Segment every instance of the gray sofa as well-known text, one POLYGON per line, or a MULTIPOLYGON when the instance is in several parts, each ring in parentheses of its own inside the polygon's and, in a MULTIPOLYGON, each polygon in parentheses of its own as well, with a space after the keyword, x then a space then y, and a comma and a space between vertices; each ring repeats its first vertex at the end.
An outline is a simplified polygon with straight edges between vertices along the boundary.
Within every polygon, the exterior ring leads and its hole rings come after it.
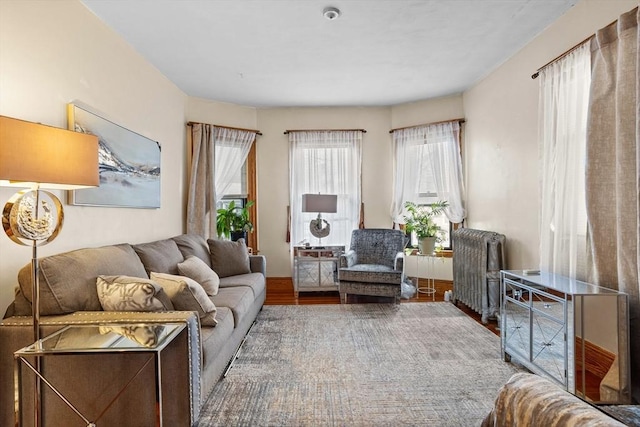
MULTIPOLYGON (((263 256, 249 255, 243 243, 208 241, 199 236, 186 235, 140 244, 123 244, 77 250, 40 259, 41 330, 43 337, 69 324, 106 323, 150 323, 181 322, 187 325, 184 331, 163 353, 163 400, 165 425, 186 426, 197 424, 201 407, 233 358, 262 308, 266 295, 266 261, 263 256), (212 312, 206 317, 197 311, 103 311, 96 287, 97 277, 120 275, 147 279, 152 272, 179 276, 179 266, 194 256, 220 275, 217 295, 207 296, 215 305, 215 326, 202 326, 201 320, 211 325, 212 312)), ((111 382, 126 383, 139 366, 138 355, 129 353, 116 357, 98 356, 44 359, 43 371, 59 386, 77 399, 74 403, 91 417, 100 417, 100 425, 146 426, 155 424, 155 408, 147 403, 154 401, 154 372, 145 372, 139 375, 109 409, 105 410, 117 392, 109 392, 111 382), (103 396, 95 396, 95 389, 106 390, 103 396)), ((14 397, 13 352, 32 343, 30 266, 26 265, 19 273, 16 296, 0 324, 0 425, 14 425, 14 397)), ((45 388, 43 393, 45 425, 86 425, 45 388)), ((31 409, 30 382, 25 381, 25 412, 31 409)))

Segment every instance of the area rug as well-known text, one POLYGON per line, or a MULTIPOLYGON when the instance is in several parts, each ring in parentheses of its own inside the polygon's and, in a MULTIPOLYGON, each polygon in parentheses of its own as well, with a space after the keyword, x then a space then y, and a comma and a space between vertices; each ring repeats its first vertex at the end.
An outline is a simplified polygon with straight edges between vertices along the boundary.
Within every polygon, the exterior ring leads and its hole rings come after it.
POLYGON ((279 306, 265 306, 249 336, 240 355, 227 377, 219 382, 202 410, 199 426, 478 426, 490 411, 498 390, 519 368, 501 359, 499 338, 451 304, 442 302, 423 303, 279 306))

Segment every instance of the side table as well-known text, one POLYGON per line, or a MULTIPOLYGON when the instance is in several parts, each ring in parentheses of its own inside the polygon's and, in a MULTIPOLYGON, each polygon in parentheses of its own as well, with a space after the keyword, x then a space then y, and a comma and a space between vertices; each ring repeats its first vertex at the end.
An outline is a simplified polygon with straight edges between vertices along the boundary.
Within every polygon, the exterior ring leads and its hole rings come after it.
POLYGON ((312 291, 338 291, 338 279, 337 275, 339 258, 345 252, 345 246, 339 245, 331 245, 329 246, 293 246, 294 270, 293 277, 295 297, 299 297, 299 292, 312 291))
MULTIPOLYGON (((101 419, 118 400, 129 386, 149 366, 153 368, 155 397, 154 402, 148 402, 154 405, 155 420, 151 422, 158 426, 164 426, 163 404, 167 401, 163 398, 162 362, 163 351, 186 327, 186 323, 137 323, 131 324, 70 325, 14 353, 15 363, 14 367, 16 410, 16 426, 22 426, 27 415, 23 413, 23 369, 31 370, 42 383, 41 390, 49 389, 63 402, 69 410, 64 419, 70 420, 78 416, 86 426, 96 426, 101 419), (113 395, 106 398, 107 403, 95 413, 85 415, 74 402, 60 390, 63 385, 67 388, 67 395, 74 389, 68 383, 73 382, 73 378, 64 378, 66 385, 61 383, 60 378, 54 381, 50 378, 55 372, 47 372, 47 365, 51 358, 62 358, 66 356, 78 356, 97 357, 94 363, 102 363, 103 358, 123 354, 141 355, 141 359, 135 357, 136 367, 131 379, 121 386, 113 395), (42 373, 35 369, 39 365, 43 367, 42 373)), ((104 398, 105 390, 94 389, 85 392, 94 393, 104 398)), ((43 400, 42 415, 41 420, 47 413, 47 402, 43 400)), ((91 376, 91 372, 78 371, 74 374, 80 376, 91 376)))
POLYGON ((434 273, 435 269, 435 262, 438 257, 434 254, 429 254, 417 253, 414 255, 416 258, 416 288, 417 292, 433 296, 431 301, 435 301, 435 294, 436 294, 434 273), (420 279, 420 272, 424 270, 424 279, 420 279), (422 266, 425 270, 421 269, 422 266))

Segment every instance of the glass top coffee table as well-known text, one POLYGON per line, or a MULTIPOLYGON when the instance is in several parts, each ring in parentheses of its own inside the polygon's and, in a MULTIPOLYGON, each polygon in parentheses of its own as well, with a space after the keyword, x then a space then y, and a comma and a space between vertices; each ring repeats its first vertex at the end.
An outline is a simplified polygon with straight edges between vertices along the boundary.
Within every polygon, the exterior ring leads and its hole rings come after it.
MULTIPOLYGON (((131 383, 133 378, 125 384, 100 413, 95 415, 92 420, 80 412, 47 377, 41 370, 41 365, 49 357, 69 355, 85 355, 98 354, 103 355, 129 353, 131 352, 148 354, 148 358, 144 358, 142 364, 132 377, 137 377, 148 365, 152 364, 155 372, 155 393, 156 425, 163 426, 162 397, 162 352, 186 327, 186 323, 129 323, 125 324, 107 323, 106 324, 70 325, 14 353, 15 363, 15 407, 16 425, 22 425, 24 415, 20 409, 23 405, 23 367, 35 373, 36 401, 40 400, 40 381, 47 386, 88 426, 96 426, 98 421, 117 400, 122 393, 131 383)), ((37 426, 42 417, 40 403, 37 403, 34 415, 37 426)), ((78 372, 78 375, 90 375, 90 373, 78 372)))

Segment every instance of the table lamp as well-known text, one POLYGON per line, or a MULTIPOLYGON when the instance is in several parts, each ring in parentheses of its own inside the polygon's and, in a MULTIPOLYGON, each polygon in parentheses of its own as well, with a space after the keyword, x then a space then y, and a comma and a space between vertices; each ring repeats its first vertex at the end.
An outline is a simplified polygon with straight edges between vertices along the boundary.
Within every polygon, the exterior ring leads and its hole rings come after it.
POLYGON ((2 224, 5 232, 10 239, 19 244, 32 246, 31 276, 32 286, 32 307, 34 338, 36 342, 40 339, 39 318, 39 278, 37 252, 37 247, 44 245, 55 239, 61 229, 63 221, 63 209, 59 199, 51 193, 41 189, 75 189, 99 186, 98 151, 98 138, 93 135, 85 134, 2 116, 0 116, 0 186, 28 187, 17 193, 5 204, 2 215, 2 224))
POLYGON ((311 234, 319 239, 326 237, 330 234, 330 226, 328 222, 322 218, 321 213, 337 213, 337 195, 323 194, 302 194, 302 212, 317 212, 318 214, 317 218, 311 221, 309 226, 311 234))

